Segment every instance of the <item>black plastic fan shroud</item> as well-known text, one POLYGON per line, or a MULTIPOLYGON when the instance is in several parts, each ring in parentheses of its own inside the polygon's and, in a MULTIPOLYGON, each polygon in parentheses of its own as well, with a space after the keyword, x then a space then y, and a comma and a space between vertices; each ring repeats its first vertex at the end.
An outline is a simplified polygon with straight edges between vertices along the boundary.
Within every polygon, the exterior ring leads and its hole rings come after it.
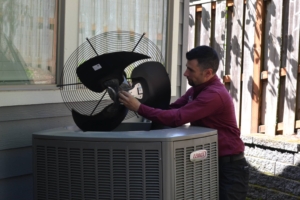
POLYGON ((156 45, 144 35, 126 31, 114 31, 100 34, 88 39, 73 52, 65 64, 61 74, 60 87, 62 98, 65 104, 72 113, 75 123, 84 131, 109 131, 114 129, 121 121, 136 116, 133 112, 126 109, 121 105, 118 107, 117 116, 108 116, 105 109, 114 103, 110 98, 105 89, 103 83, 111 78, 116 78, 121 82, 123 78, 123 73, 130 82, 131 80, 131 74, 134 69, 143 63, 150 62, 155 62, 163 64, 162 54, 156 45), (96 76, 99 66, 103 71, 107 71, 105 76, 100 75, 96 76), (126 54, 134 54, 133 59, 121 59, 126 54), (80 70, 84 67, 88 67, 93 71, 87 72, 88 70, 80 70), (79 116, 85 116, 83 121, 79 116), (92 121, 93 126, 87 125, 92 121), (112 73, 120 76, 111 76, 112 73), (120 67, 120 63, 124 64, 120 67), (110 121, 115 119, 115 122, 110 121), (117 57, 111 55, 118 55, 117 57), (104 63, 108 61, 110 63, 104 63), (108 68, 105 70, 102 68, 108 68))

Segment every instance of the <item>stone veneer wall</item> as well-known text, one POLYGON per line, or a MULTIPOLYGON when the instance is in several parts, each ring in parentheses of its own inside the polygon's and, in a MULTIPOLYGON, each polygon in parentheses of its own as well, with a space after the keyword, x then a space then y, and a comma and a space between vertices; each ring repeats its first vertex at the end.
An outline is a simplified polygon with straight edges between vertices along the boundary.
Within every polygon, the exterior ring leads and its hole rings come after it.
POLYGON ((281 136, 269 137, 262 134, 252 134, 250 135, 243 135, 241 136, 245 144, 245 155, 247 160, 250 165, 250 177, 249 184, 248 199, 255 199, 262 200, 266 199, 271 200, 275 200, 279 199, 286 200, 300 200, 300 136, 281 136))

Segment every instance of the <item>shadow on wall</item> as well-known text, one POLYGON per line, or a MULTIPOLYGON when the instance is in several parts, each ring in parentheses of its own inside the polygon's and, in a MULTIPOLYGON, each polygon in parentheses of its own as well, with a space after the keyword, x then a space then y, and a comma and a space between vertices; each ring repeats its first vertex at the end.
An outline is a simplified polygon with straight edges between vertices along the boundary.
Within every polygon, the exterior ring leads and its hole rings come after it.
POLYGON ((247 161, 250 166, 249 189, 247 195, 248 199, 275 200, 273 199, 292 200, 300 200, 300 154, 295 152, 278 150, 266 147, 250 145, 246 144, 245 152, 247 161))
POLYGON ((295 171, 295 167, 289 166, 284 169, 282 173, 275 176, 273 175, 268 175, 259 171, 252 167, 250 169, 250 174, 249 189, 247 197, 251 199, 272 200, 276 199, 289 200, 300 200, 300 185, 299 181, 300 171, 300 167, 298 166, 299 169, 296 170, 298 175, 298 180, 295 180, 295 177, 289 178, 285 177, 289 174, 291 174, 291 171, 295 171))

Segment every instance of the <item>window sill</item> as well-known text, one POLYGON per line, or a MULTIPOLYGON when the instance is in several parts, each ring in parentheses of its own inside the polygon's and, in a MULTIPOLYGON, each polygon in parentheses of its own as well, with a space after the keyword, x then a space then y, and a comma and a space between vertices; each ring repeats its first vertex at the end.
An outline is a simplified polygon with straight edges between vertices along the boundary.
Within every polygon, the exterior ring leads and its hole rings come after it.
POLYGON ((0 89, 0 107, 13 106, 29 105, 42 104, 57 103, 61 103, 63 102, 59 88, 56 87, 56 85, 33 85, 27 86, 23 85, 25 86, 1 86, 0 89))

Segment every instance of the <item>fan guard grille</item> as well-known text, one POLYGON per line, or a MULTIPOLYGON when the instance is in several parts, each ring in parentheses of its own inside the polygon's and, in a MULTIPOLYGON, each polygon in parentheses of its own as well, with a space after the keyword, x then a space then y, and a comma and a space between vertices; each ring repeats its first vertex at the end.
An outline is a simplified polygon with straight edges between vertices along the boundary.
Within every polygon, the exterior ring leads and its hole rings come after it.
MULTIPOLYGON (((125 69, 128 81, 130 82, 131 73, 133 69, 142 63, 150 61, 155 61, 164 64, 161 52, 157 46, 150 40, 141 34, 127 31, 113 31, 111 32, 106 32, 93 37, 79 46, 71 55, 66 62, 63 69, 61 77, 61 85, 60 89, 62 98, 69 110, 74 110, 85 115, 94 115, 102 111, 105 107, 113 102, 105 91, 101 93, 97 93, 90 90, 81 84, 76 74, 77 67, 84 62, 98 55, 101 55, 107 53, 122 51, 132 51, 143 54, 148 55, 150 58, 133 63, 125 69), (102 99, 101 103, 97 105, 101 99, 102 99), (90 42, 93 47, 88 43, 90 42)), ((130 110, 125 118, 128 119, 136 115, 130 110)))

